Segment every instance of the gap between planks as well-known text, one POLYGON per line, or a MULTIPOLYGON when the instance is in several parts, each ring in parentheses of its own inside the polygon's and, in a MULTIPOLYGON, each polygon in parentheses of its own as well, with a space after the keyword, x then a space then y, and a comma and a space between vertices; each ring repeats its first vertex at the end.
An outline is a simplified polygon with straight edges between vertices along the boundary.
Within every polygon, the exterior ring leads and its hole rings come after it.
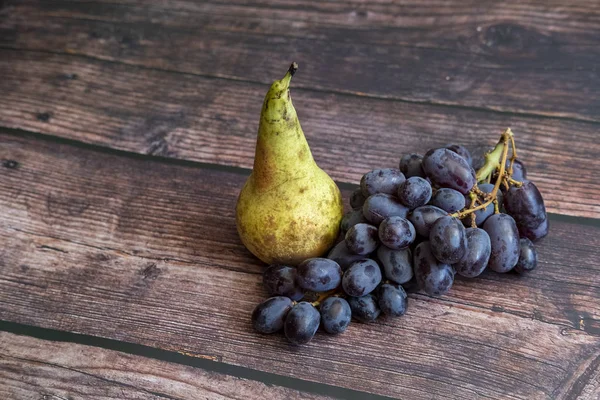
MULTIPOLYGON (((27 359, 18 358, 35 364, 39 363, 89 376, 93 379, 107 381, 117 387, 121 386, 161 398, 196 399, 199 394, 222 396, 228 398, 238 398, 239 390, 248 397, 242 398, 260 400, 268 398, 287 399, 305 399, 324 400, 333 398, 387 400, 391 398, 269 373, 209 360, 196 355, 189 355, 121 341, 9 322, 0 320, 0 350, 0 367, 4 363, 3 358, 17 358, 6 353, 24 353, 27 359), (117 368, 115 361, 121 367, 133 364, 131 379, 127 379, 128 370, 123 369, 118 379, 103 377, 107 372, 117 368), (170 394, 160 393, 154 388, 150 390, 151 385, 166 391, 174 391, 170 394), (178 382, 183 393, 174 390, 173 382, 178 382), (31 354, 31 348, 21 348, 20 346, 39 348, 39 352, 31 354), (164 363, 194 368, 168 367, 164 363), (165 369, 174 369, 173 375, 169 376, 165 369), (58 358, 51 363, 45 360, 49 358, 58 358), (130 381, 139 382, 139 385, 133 386, 130 381), (155 360, 160 362, 147 362, 143 359, 155 360), (94 349, 108 350, 108 352, 100 352, 94 349), (227 379, 222 376, 230 376, 236 379, 227 379), (196 387, 193 382, 201 382, 196 387)), ((33 392, 42 389, 33 387, 33 392)))
MULTIPOLYGON (((235 166, 190 160, 152 154, 147 154, 114 148, 96 144, 88 143, 73 139, 38 132, 30 131, 18 128, 9 128, 0 126, 0 132, 20 137, 27 136, 33 139, 72 146, 77 148, 141 160, 149 160, 170 165, 177 165, 191 168, 212 170, 237 174, 244 176, 249 176, 252 170, 247 168, 235 166)), ((554 213, 549 212, 548 214, 551 220, 596 227, 600 228, 600 216, 597 218, 554 213)), ((358 188, 359 184, 341 181, 334 181, 340 189, 351 190, 358 188)), ((6 162, 11 160, 0 160, 6 162)))

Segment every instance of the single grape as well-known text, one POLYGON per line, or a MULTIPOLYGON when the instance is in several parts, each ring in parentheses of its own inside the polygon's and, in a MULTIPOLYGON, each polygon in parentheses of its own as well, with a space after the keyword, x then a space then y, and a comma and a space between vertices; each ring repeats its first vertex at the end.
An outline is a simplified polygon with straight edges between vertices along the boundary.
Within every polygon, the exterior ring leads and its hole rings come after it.
POLYGON ((366 223, 368 222, 364 216, 361 209, 357 210, 353 210, 345 214, 342 218, 340 225, 340 231, 344 234, 353 226, 359 223, 366 223))
POLYGON ((379 229, 379 239, 384 245, 392 249, 402 249, 407 247, 415 240, 416 234, 415 229, 411 223, 407 219, 400 217, 390 217, 381 222, 379 229))
POLYGON ((446 148, 456 153, 466 160, 469 166, 472 166, 472 157, 470 153, 464 146, 456 144, 451 144, 446 146, 446 148))
POLYGON ((487 266, 491 252, 491 244, 489 236, 483 229, 477 228, 467 228, 466 231, 467 249, 462 259, 455 264, 453 266, 459 275, 470 278, 475 277, 481 274, 487 266))
POLYGON ((423 159, 423 168, 427 176, 435 184, 441 187, 448 187, 456 190, 466 195, 476 182, 475 172, 466 160, 453 151, 443 148, 430 150, 426 153, 423 159))
POLYGON ((372 224, 377 226, 385 219, 392 216, 398 216, 406 218, 409 211, 409 209, 405 206, 394 196, 388 194, 380 193, 368 197, 363 206, 363 213, 366 219, 372 224))
POLYGON ((326 332, 332 334, 338 334, 344 332, 347 328, 351 320, 351 310, 350 306, 346 300, 340 297, 331 296, 325 299, 320 305, 321 323, 326 332))
POLYGON ((281 296, 275 296, 267 299, 257 305, 252 314, 251 320, 255 330, 261 333, 273 333, 281 330, 284 326, 285 319, 293 304, 292 300, 287 297, 281 296))
POLYGON ((429 237, 431 250, 435 257, 442 263, 451 264, 458 262, 465 254, 467 246, 466 234, 465 229, 461 222, 457 218, 446 216, 437 220, 432 226, 429 237))
POLYGON ((432 193, 431 184, 423 178, 414 176, 409 178, 399 186, 397 196, 401 203, 411 209, 427 204, 431 197, 432 193))
POLYGON ((363 195, 366 197, 379 193, 396 194, 399 185, 405 181, 405 176, 399 169, 391 168, 387 168, 385 169, 379 169, 373 170, 365 174, 362 178, 360 184, 363 195))
POLYGON ((547 220, 547 215, 543 199, 537 187, 530 180, 524 180, 521 187, 513 186, 504 194, 504 206, 506 210, 514 219, 521 235, 528 238, 533 241, 540 239, 547 233, 547 229, 540 232, 536 230, 543 222, 547 220), (533 235, 533 233, 538 233, 538 235, 533 235))
MULTIPOLYGON (((475 211, 474 213, 476 217, 475 221, 477 226, 482 227, 486 219, 494 213, 494 204, 490 203, 486 208, 479 210, 475 211)), ((478 186, 481 191, 485 193, 492 193, 494 186, 493 184, 485 183, 478 186)), ((462 219, 464 226, 471 227, 471 216, 469 215, 462 219)), ((503 201, 503 196, 501 191, 497 191, 497 197, 499 205, 501 205, 503 201)), ((467 206, 470 206, 470 199, 465 195, 465 199, 467 206)))
POLYGON ((444 294, 449 291, 453 283, 455 273, 453 269, 450 265, 439 262, 432 253, 429 241, 424 241, 415 248, 414 255, 414 273, 418 284, 421 289, 429 295, 438 296, 444 294))
POLYGON ((453 213, 462 210, 466 205, 466 197, 461 193, 453 189, 447 188, 439 188, 433 195, 430 202, 433 206, 440 208, 449 213, 453 213))
POLYGON ((519 236, 516 224, 513 218, 509 215, 500 213, 501 214, 495 214, 489 217, 484 224, 483 229, 489 234, 491 245, 491 252, 490 259, 488 263, 488 267, 493 270, 500 273, 509 272, 516 264, 519 257, 519 236))
POLYGON ((351 195, 350 198, 350 205, 352 209, 357 210, 361 210, 365 200, 366 200, 366 196, 362 193, 362 189, 360 187, 356 189, 355 189, 351 195))
POLYGON ((348 300, 351 309, 352 315, 358 321, 363 323, 367 323, 375 321, 380 314, 381 311, 378 306, 376 298, 371 294, 360 297, 350 297, 348 300))
POLYGON ((385 246, 380 246, 377 251, 377 255, 382 267, 383 273, 386 279, 399 284, 404 284, 411 280, 413 276, 412 255, 410 249, 393 250, 385 246))
POLYGON ((348 249, 352 252, 359 255, 366 255, 376 250, 379 244, 378 233, 378 227, 364 223, 360 223, 351 227, 347 232, 345 236, 345 242, 348 249))
POLYGON ((537 253, 535 248, 532 242, 528 238, 524 237, 519 239, 519 249, 520 247, 519 258, 514 270, 519 273, 522 274, 531 270, 535 269, 537 265, 537 253))
POLYGON ((423 156, 418 154, 408 154, 403 156, 400 160, 399 167, 401 171, 405 176, 407 178, 415 176, 425 178, 425 174, 422 167, 422 162, 423 156))
POLYGON ((303 289, 315 292, 323 292, 335 289, 340 285, 342 274, 340 266, 333 260, 325 258, 310 258, 298 265, 296 283, 303 289))
MULTIPOLYGON (((516 159, 513 164, 513 170, 512 179, 513 179, 517 181, 521 181, 521 182, 526 179, 526 170, 524 165, 520 160, 516 159)), ((508 169, 510 165, 510 160, 506 160, 506 167, 504 168, 508 169)))
POLYGON ((382 279, 381 271, 377 263, 374 260, 366 259, 354 263, 345 271, 342 280, 342 286, 347 295, 358 297, 363 296, 373 291, 381 281, 382 279))
POLYGON ((391 316, 401 316, 405 314, 407 307, 407 295, 403 287, 397 284, 390 283, 386 283, 380 286, 378 294, 378 304, 381 311, 385 314, 391 316))
POLYGON ((361 260, 367 258, 364 256, 355 254, 350 251, 347 247, 345 241, 340 241, 329 253, 327 258, 332 260, 338 263, 344 272, 350 265, 356 261, 361 260))
POLYGON ((311 303, 305 302, 301 302, 297 304, 289 311, 285 320, 284 329, 285 335, 290 342, 294 344, 304 344, 309 342, 314 336, 319 326, 321 317, 319 312, 311 303))
POLYGON ((304 291, 296 284, 297 272, 295 267, 284 265, 279 265, 275 264, 268 267, 263 274, 263 282, 270 296, 284 296, 288 297, 292 300, 297 301, 301 299, 304 295, 304 291))
POLYGON ((436 221, 440 218, 448 215, 448 213, 442 209, 432 205, 425 205, 415 209, 409 214, 408 219, 413 225, 416 231, 419 235, 423 237, 428 238, 430 233, 431 228, 436 221))

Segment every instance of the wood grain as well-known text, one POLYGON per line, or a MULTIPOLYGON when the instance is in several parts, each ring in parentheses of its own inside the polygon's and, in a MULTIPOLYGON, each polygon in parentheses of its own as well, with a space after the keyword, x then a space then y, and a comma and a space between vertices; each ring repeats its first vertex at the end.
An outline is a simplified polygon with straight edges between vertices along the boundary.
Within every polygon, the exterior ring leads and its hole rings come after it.
POLYGON ((0 134, 0 159, 6 160, 0 170, 0 243, 0 319, 110 338, 206 357, 232 364, 373 393, 414 399, 483 397, 509 399, 569 398, 569 394, 593 388, 600 351, 600 275, 598 271, 599 228, 553 221, 551 233, 539 246, 540 267, 527 276, 486 274, 478 280, 458 280, 448 296, 432 298, 419 294, 410 295, 408 315, 399 319, 385 319, 371 325, 352 324, 347 334, 332 338, 320 333, 308 347, 291 347, 280 335, 262 336, 251 331, 249 313, 265 294, 261 286, 261 265, 242 247, 235 231, 233 208, 245 175, 99 151, 82 146, 37 139, 29 135, 0 134))
MULTIPOLYGON (((266 85, 217 80, 197 76, 150 70, 72 56, 0 50, 0 100, 0 126, 25 129, 133 152, 248 168, 252 167, 257 126, 266 85)), ((432 147, 459 141, 477 154, 492 147, 505 127, 510 126, 516 134, 520 157, 527 165, 529 177, 540 187, 550 212, 600 218, 600 187, 596 183, 596 171, 600 170, 600 143, 597 139, 598 125, 593 123, 489 113, 484 111, 445 108, 297 89, 292 89, 294 103, 317 162, 337 181, 358 182, 366 170, 397 165, 400 155, 410 152, 423 152, 432 147)), ((300 71, 295 79, 304 79, 300 71)))
POLYGON ((67 399, 72 400, 116 399, 120 400, 137 399, 217 400, 234 399, 244 400, 285 399, 310 400, 329 399, 326 397, 211 372, 195 368, 105 349, 77 344, 47 341, 0 331, 0 395, 3 399, 18 400, 32 399, 55 400, 67 399))
POLYGON ((396 2, 339 1, 316 5, 306 1, 193 2, 129 1, 116 3, 112 1, 33 1, 7 5, 2 25, 1 46, 25 49, 72 53, 148 67, 198 74, 270 83, 293 60, 300 62, 305 78, 295 86, 324 90, 429 103, 475 107, 494 110, 600 121, 599 73, 600 8, 596 1, 520 1, 502 2, 469 0, 422 2, 412 0, 396 2))

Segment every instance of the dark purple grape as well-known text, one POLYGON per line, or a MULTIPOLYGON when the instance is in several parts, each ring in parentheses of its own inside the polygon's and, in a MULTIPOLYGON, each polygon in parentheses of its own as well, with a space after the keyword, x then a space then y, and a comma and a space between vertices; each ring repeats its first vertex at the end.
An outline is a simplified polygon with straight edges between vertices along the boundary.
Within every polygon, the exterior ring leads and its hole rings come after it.
POLYGON ((491 245, 491 255, 488 263, 488 267, 493 270, 500 273, 509 272, 516 264, 519 257, 519 236, 516 224, 513 218, 509 215, 500 213, 501 214, 495 214, 489 217, 484 224, 483 229, 489 234, 491 245))
POLYGON ((399 164, 399 167, 401 171, 405 176, 407 178, 415 176, 425 178, 425 174, 422 167, 422 162, 423 156, 418 154, 407 154, 402 157, 399 164))
POLYGON ((483 229, 477 228, 466 228, 467 249, 466 252, 462 259, 453 266, 458 274, 465 277, 472 278, 481 274, 487 266, 491 252, 491 245, 489 235, 483 229))
POLYGON ((261 333, 273 333, 281 330, 284 326, 285 319, 293 304, 292 300, 287 297, 281 296, 276 296, 265 300, 257 305, 252 314, 251 320, 255 330, 261 333))
POLYGON ((381 311, 386 315, 395 317, 404 315, 407 308, 407 295, 403 287, 397 284, 390 283, 386 283, 380 286, 378 294, 378 304, 381 311))
POLYGON ((387 168, 385 169, 378 169, 370 171, 363 176, 361 180, 360 185, 363 195, 366 197, 379 193, 383 193, 395 195, 397 192, 399 185, 405 181, 405 176, 399 169, 391 168, 387 168))
POLYGON ((413 225, 416 231, 419 235, 423 237, 428 238, 430 233, 431 228, 436 221, 440 218, 448 215, 448 213, 442 209, 432 205, 425 205, 415 209, 409 214, 408 219, 413 225))
POLYGON ((537 241, 546 236, 547 236, 549 228, 549 221, 547 218, 546 220, 539 225, 539 226, 534 229, 524 228, 522 228, 523 233, 522 234, 523 237, 531 238, 535 238, 532 240, 537 241))
POLYGON ((339 265, 333 260, 325 258, 310 258, 298 265, 296 283, 303 289, 315 292, 324 292, 335 289, 340 285, 342 276, 342 271, 339 265))
POLYGON ((344 290, 348 295, 358 297, 363 296, 373 291, 381 281, 382 279, 381 271, 377 263, 374 260, 366 259, 353 263, 344 273, 342 280, 342 286, 344 290))
POLYGON ((538 234, 547 234, 547 229, 540 232, 536 230, 543 222, 547 220, 547 215, 543 199, 537 187, 530 180, 524 180, 522 187, 513 186, 504 194, 504 206, 506 210, 514 219, 521 235, 535 241, 543 237, 538 234))
POLYGON ((340 225, 340 231, 344 234, 353 226, 359 223, 366 223, 368 222, 364 216, 361 209, 357 210, 353 210, 345 214, 342 219, 340 225))
POLYGON ((377 251, 377 255, 382 267, 383 273, 386 279, 399 284, 404 284, 413 278, 412 255, 410 249, 393 250, 381 245, 377 251))
POLYGON ((466 195, 476 182, 475 173, 472 167, 468 164, 466 160, 453 151, 443 148, 431 150, 426 153, 423 159, 423 168, 427 176, 435 184, 441 187, 448 187, 456 190, 466 195))
POLYGON ((456 153, 466 160, 469 166, 472 166, 472 157, 470 153, 464 146, 456 144, 451 144, 446 146, 446 148, 456 153))
MULTIPOLYGON (((494 204, 490 203, 486 208, 475 211, 474 213, 476 217, 475 221, 477 226, 482 227, 486 219, 494 213, 494 204)), ((481 191, 485 193, 493 193, 494 185, 489 183, 485 183, 478 186, 481 191)), ((464 226, 471 227, 471 216, 469 215, 462 219, 464 226)), ((503 203, 503 196, 501 191, 497 191, 497 197, 499 205, 503 203)), ((465 196, 465 202, 469 208, 471 200, 465 196)))
POLYGON ((429 295, 438 296, 447 293, 452 286, 454 279, 454 270, 450 265, 439 262, 434 256, 431 251, 430 243, 426 241, 421 243, 415 248, 414 255, 414 273, 418 284, 421 289, 429 295))
POLYGON ((432 197, 430 203, 435 206, 444 210, 449 213, 453 213, 462 210, 466 205, 466 200, 465 196, 461 193, 453 189, 447 188, 441 188, 435 192, 432 197))
POLYGON ((352 252, 359 255, 366 255, 376 250, 379 244, 378 233, 378 227, 364 223, 360 223, 351 227, 347 232, 345 236, 345 242, 348 249, 352 252))
POLYGON ((385 219, 392 216, 398 216, 406 218, 409 211, 409 209, 405 206, 394 196, 388 194, 380 193, 371 196, 367 198, 363 206, 363 214, 368 221, 377 226, 385 219))
POLYGON ((428 181, 420 177, 411 177, 399 186, 397 196, 401 203, 411 209, 425 205, 430 200, 432 193, 432 188, 428 181))
POLYGON ((292 344, 304 344, 309 342, 314 336, 319 326, 321 317, 319 312, 311 303, 305 302, 301 302, 297 304, 289 311, 285 320, 284 331, 286 337, 292 344))
MULTIPOLYGON (((512 179, 513 179, 517 181, 522 181, 526 179, 526 170, 524 165, 520 160, 516 159, 513 164, 513 170, 512 179)), ((510 165, 510 160, 506 160, 506 167, 507 171, 510 165)))
POLYGON ((270 296, 285 296, 295 301, 300 300, 304 295, 304 291, 296 284, 297 271, 295 267, 283 265, 272 265, 266 269, 263 275, 263 282, 270 296))
POLYGON ((400 217, 390 217, 381 222, 379 229, 379 238, 382 244, 392 249, 402 249, 407 247, 415 240, 416 234, 415 229, 411 223, 407 219, 400 217))
POLYGON ((331 296, 325 299, 320 305, 321 323, 326 333, 335 334, 343 333, 347 328, 350 323, 352 314, 350 306, 346 300, 340 297, 331 296))
POLYGON ((365 200, 366 200, 366 196, 362 193, 362 189, 360 187, 356 189, 355 189, 351 195, 350 198, 350 205, 352 209, 357 210, 361 210, 365 200))
POLYGON ((375 321, 380 314, 381 311, 378 306, 376 298, 371 294, 360 297, 352 297, 348 298, 348 302, 350 306, 352 313, 352 317, 353 317, 360 322, 367 323, 375 321))
POLYGON ((350 265, 356 261, 360 260, 365 259, 365 256, 355 254, 350 251, 347 247, 345 241, 340 241, 329 253, 327 258, 332 260, 338 263, 344 272, 350 265))
POLYGON ((520 249, 518 262, 515 266, 514 270, 521 274, 532 270, 536 268, 537 264, 537 253, 535 248, 532 242, 528 238, 524 237, 520 238, 519 245, 520 249))
POLYGON ((437 220, 432 227, 429 235, 431 251, 438 260, 443 263, 452 264, 457 262, 462 259, 466 251, 467 244, 465 228, 457 218, 446 216, 437 220))

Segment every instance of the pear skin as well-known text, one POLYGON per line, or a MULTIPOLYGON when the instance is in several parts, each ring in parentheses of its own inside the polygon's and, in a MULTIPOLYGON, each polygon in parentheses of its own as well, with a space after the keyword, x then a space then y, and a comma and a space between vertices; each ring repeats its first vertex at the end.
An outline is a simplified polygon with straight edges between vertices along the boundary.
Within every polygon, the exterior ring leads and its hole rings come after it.
POLYGON ((253 171, 246 182, 239 196, 236 209, 236 221, 239 235, 244 245, 256 256, 264 262, 270 264, 276 263, 296 265, 308 258, 321 256, 334 244, 339 232, 339 226, 343 213, 343 206, 341 194, 336 184, 314 161, 291 100, 289 89, 290 80, 298 67, 294 62, 285 76, 273 83, 264 100, 260 119, 253 171))

